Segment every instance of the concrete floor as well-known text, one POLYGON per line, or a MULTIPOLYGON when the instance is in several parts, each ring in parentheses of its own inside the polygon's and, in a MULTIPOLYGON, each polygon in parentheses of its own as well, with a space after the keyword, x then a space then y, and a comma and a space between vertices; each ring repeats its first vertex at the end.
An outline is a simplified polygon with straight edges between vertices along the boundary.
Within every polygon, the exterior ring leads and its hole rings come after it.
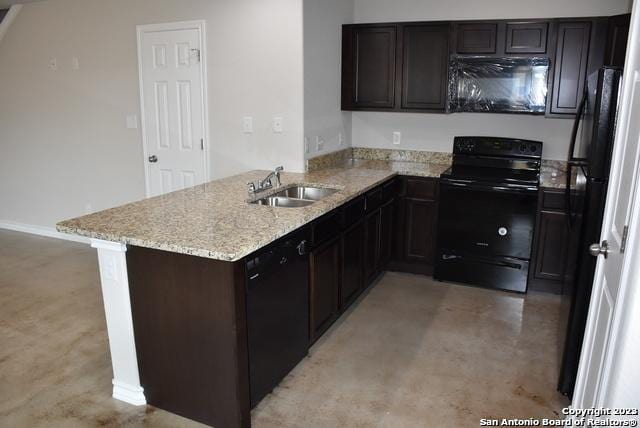
MULTIPOLYGON (((439 283, 422 276, 388 273, 312 348, 309 356, 252 413, 254 427, 478 427, 480 418, 555 417, 568 401, 555 391, 558 354, 556 336, 559 299, 555 296, 531 293, 525 297, 494 291, 439 283)), ((202 425, 149 406, 135 407, 111 399, 111 370, 95 253, 88 246, 0 230, 0 426, 15 427, 153 426, 158 427, 193 427, 202 425)))

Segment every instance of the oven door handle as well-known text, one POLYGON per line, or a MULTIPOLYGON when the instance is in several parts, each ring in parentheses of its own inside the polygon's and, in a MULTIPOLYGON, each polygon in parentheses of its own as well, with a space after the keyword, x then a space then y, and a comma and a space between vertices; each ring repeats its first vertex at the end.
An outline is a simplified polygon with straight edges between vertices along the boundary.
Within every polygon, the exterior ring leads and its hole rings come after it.
POLYGON ((441 184, 462 188, 478 190, 494 191, 498 192, 513 193, 538 193, 538 187, 534 186, 507 186, 485 185, 475 183, 472 181, 456 179, 442 178, 441 180, 441 184))

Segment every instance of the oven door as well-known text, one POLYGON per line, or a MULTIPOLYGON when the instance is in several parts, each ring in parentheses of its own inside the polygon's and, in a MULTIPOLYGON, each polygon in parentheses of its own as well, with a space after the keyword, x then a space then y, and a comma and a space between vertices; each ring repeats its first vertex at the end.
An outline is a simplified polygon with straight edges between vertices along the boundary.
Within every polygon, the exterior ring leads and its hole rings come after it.
POLYGON ((526 260, 530 259, 537 203, 537 187, 528 187, 515 189, 499 186, 482 185, 470 183, 458 183, 442 180, 440 188, 440 200, 438 230, 438 248, 452 254, 470 254, 485 258, 494 257, 506 257, 526 260))

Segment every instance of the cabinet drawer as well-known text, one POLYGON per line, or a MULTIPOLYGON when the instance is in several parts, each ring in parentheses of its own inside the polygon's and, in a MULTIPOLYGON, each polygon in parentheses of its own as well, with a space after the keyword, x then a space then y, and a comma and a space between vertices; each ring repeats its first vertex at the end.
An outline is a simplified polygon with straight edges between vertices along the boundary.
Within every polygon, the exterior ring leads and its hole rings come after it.
POLYGON ((357 222, 359 220, 363 218, 365 211, 365 198, 366 197, 362 196, 348 203, 343 209, 343 228, 346 229, 357 222))
POLYGON ((382 197, 383 203, 387 203, 396 197, 400 195, 401 191, 401 180, 394 178, 382 185, 382 197))
POLYGON ((317 220, 313 227, 312 243, 314 247, 338 235, 341 230, 341 210, 337 209, 317 220))
POLYGON ((406 197, 411 198, 427 200, 435 200, 437 193, 437 180, 433 179, 417 178, 406 178, 406 197))
POLYGON ((564 192, 552 191, 548 191, 542 190, 542 209, 551 210, 564 211, 565 207, 565 196, 564 192))
POLYGON ((383 201, 383 196, 382 187, 379 187, 369 192, 366 196, 366 201, 365 208, 368 213, 380 207, 383 201))

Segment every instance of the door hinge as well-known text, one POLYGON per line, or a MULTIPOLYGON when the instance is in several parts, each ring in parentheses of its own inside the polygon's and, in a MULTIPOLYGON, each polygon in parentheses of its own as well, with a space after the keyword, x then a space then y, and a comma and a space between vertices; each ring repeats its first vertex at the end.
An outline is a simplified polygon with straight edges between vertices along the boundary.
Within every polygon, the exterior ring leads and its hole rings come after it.
POLYGON ((620 249, 620 253, 623 254, 625 250, 628 237, 629 227, 628 225, 625 225, 623 229, 622 238, 620 249))
POLYGON ((202 137, 200 141, 201 143, 201 150, 204 150, 204 141, 202 137))

